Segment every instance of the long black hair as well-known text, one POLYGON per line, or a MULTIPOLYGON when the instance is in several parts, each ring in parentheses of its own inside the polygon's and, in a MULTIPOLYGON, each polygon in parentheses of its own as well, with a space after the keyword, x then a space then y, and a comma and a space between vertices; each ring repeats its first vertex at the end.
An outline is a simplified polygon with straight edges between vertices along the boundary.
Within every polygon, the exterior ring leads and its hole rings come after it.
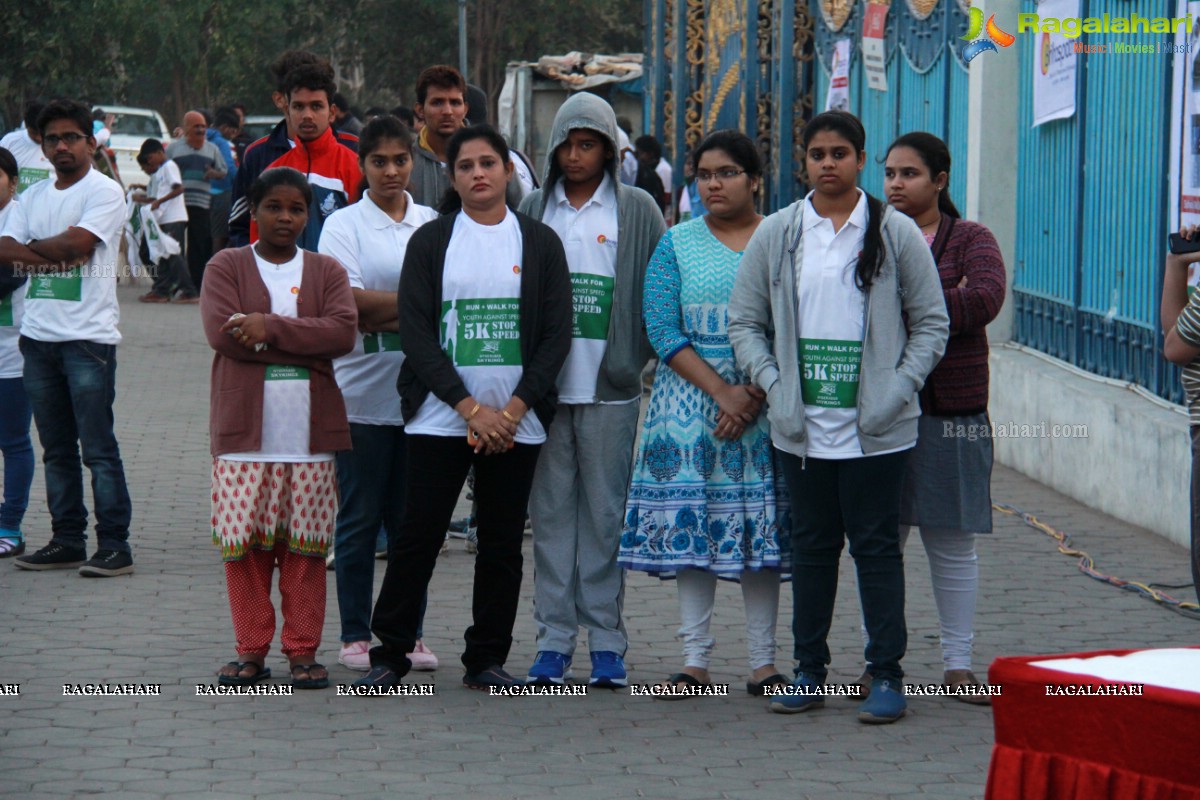
MULTIPOLYGON (((906 147, 915 151, 929 170, 931 179, 935 179, 937 175, 944 172, 949 177, 951 162, 950 152, 945 142, 933 134, 925 132, 912 132, 900 136, 888 147, 887 154, 897 147, 906 147)), ((949 197, 948 185, 938 193, 938 207, 940 212, 956 219, 961 217, 960 213, 949 197)))
MULTIPOLYGON (((882 269, 885 259, 885 247, 881 230, 884 207, 882 202, 869 193, 864 192, 867 201, 868 219, 862 250, 859 254, 855 270, 855 282, 860 290, 868 289, 882 269)), ((848 141, 859 156, 865 151, 866 131, 857 117, 845 111, 833 110, 818 114, 805 126, 802 139, 803 150, 807 152, 810 142, 816 133, 827 131, 835 133, 848 141)))
POLYGON ((451 178, 451 184, 436 210, 442 214, 454 213, 462 209, 462 200, 453 186, 453 174, 458 156, 462 148, 467 142, 482 139, 495 151, 505 165, 509 165, 512 161, 508 144, 502 135, 490 125, 482 124, 462 128, 453 135, 447 144, 446 155, 446 166, 451 178))

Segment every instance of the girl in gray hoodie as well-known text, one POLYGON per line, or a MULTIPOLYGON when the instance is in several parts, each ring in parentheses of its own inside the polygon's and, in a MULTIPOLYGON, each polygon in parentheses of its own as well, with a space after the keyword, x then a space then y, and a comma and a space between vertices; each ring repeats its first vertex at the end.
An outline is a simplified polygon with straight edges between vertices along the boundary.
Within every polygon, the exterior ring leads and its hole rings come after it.
POLYGON ((803 139, 808 177, 815 188, 808 196, 766 219, 748 244, 729 304, 729 335, 739 365, 767 395, 769 420, 793 506, 793 573, 796 679, 787 693, 772 698, 770 710, 790 714, 821 707, 830 653, 826 640, 832 619, 842 544, 847 537, 856 566, 864 617, 871 638, 865 655, 873 678, 870 695, 859 708, 859 720, 874 723, 894 722, 906 713, 900 662, 906 650, 903 565, 898 536, 900 486, 906 460, 917 439, 918 391, 944 351, 948 333, 948 318, 934 261, 916 224, 855 186, 865 162, 865 131, 857 118, 845 112, 824 112, 808 123, 803 139))

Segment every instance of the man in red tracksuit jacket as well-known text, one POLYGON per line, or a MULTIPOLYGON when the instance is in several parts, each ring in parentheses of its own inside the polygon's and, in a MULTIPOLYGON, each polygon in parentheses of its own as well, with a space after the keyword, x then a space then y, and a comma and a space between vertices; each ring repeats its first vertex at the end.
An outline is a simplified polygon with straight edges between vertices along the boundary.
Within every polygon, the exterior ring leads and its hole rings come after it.
MULTIPOLYGON (((329 214, 358 200, 362 177, 356 154, 338 141, 331 127, 333 113, 330 100, 336 90, 333 71, 327 61, 299 66, 285 77, 288 122, 296 133, 295 146, 267 167, 293 167, 306 176, 313 190, 313 200, 306 229, 297 242, 300 248, 316 252, 324 220, 329 214)), ((255 242, 258 237, 256 225, 251 220, 250 241, 255 242)))
MULTIPOLYGON (((237 174, 234 180, 229 224, 231 245, 237 247, 249 245, 251 223, 248 200, 249 190, 255 179, 273 162, 293 148, 296 134, 286 113, 288 102, 285 90, 287 77, 296 68, 307 64, 324 63, 323 59, 308 51, 291 50, 282 54, 270 67, 276 88, 272 95, 272 102, 285 116, 268 135, 252 141, 239 153, 237 174)), ((358 138, 348 133, 335 131, 335 136, 342 145, 357 153, 358 138)))

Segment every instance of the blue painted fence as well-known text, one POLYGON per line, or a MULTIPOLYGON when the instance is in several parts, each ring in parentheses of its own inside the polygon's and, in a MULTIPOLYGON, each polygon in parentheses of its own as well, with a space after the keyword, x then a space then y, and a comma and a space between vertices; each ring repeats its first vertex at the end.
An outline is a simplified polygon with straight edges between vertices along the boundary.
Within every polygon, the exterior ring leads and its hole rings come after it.
MULTIPOLYGON (((1177 369, 1162 360, 1157 303, 1166 239, 1171 58, 1080 54, 1076 115, 1032 128, 1032 83, 1022 71, 1019 108, 1017 231, 1014 274, 1015 340, 1098 374, 1134 382, 1177 402, 1182 399, 1177 369)), ((923 19, 903 0, 892 0, 886 42, 888 92, 873 91, 867 85, 860 49, 864 0, 854 0, 842 24, 823 15, 821 0, 646 0, 647 84, 645 118, 648 131, 663 140, 680 181, 684 153, 711 129, 736 126, 756 138, 768 168, 763 211, 777 210, 805 192, 798 147, 805 120, 825 105, 834 42, 851 38, 850 104, 867 129, 869 162, 861 185, 879 196, 883 187, 882 155, 896 135, 922 129, 945 138, 952 154, 950 197, 965 207, 968 75, 958 51, 969 20, 959 0, 940 0, 923 19)), ((1151 17, 1163 14, 1161 1, 1126 0, 1121 11, 1151 17)), ((1036 37, 1019 35, 1015 54, 1024 65, 1032 61, 1036 37)), ((1108 5, 1097 0, 1081 0, 1081 16, 1104 13, 1108 5)), ((1034 0, 1022 0, 1023 12, 1036 11, 1034 0)))
MULTIPOLYGON (((1136 383, 1177 402, 1183 401, 1177 369, 1162 359, 1158 306, 1166 237, 1170 224, 1167 210, 1172 58, 1141 57, 1109 54, 1079 54, 1075 116, 1032 127, 1032 82, 1025 79, 1020 84, 1017 221, 1018 229, 1014 269, 1015 340, 1100 375, 1136 383)), ((1163 5, 1153 0, 1124 2, 1122 13, 1161 16, 1163 5)), ((1031 63, 1036 37, 1019 36, 1021 63, 1031 63)), ((1081 0, 1081 17, 1103 13, 1109 4, 1081 0)), ((1144 37, 1105 34, 1105 42, 1145 43, 1144 37)), ((1024 11, 1033 13, 1037 4, 1024 0, 1024 11)))

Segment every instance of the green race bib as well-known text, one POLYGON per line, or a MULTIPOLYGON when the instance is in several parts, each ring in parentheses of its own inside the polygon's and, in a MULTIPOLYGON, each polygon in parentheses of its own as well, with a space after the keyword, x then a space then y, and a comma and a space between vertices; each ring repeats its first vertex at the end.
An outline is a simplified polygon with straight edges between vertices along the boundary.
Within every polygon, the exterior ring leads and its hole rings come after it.
POLYGON ((30 278, 29 288, 26 296, 26 300, 53 300, 77 302, 81 301, 82 295, 82 277, 80 267, 75 267, 64 275, 38 275, 30 278))
POLYGON ((573 319, 572 338, 607 340, 612 305, 614 278, 584 273, 571 274, 573 301, 573 319))
POLYGON ((812 339, 800 338, 799 343, 803 404, 825 408, 856 408, 862 352, 862 341, 844 340, 812 339))
POLYGON ((291 365, 268 365, 266 369, 265 380, 269 381, 288 380, 309 380, 310 374, 308 368, 291 365))
POLYGON ((364 333, 364 350, 365 354, 375 354, 383 352, 398 352, 402 351, 399 333, 394 332, 364 333))
POLYGON ((14 308, 12 293, 0 300, 0 327, 14 327, 14 308))
POLYGON ((50 176, 50 170, 46 168, 36 168, 24 167, 19 170, 17 193, 21 193, 30 186, 50 176))
POLYGON ((519 300, 515 298, 489 298, 448 301, 444 301, 440 327, 443 350, 448 354, 455 365, 461 367, 500 366, 521 366, 519 300))

